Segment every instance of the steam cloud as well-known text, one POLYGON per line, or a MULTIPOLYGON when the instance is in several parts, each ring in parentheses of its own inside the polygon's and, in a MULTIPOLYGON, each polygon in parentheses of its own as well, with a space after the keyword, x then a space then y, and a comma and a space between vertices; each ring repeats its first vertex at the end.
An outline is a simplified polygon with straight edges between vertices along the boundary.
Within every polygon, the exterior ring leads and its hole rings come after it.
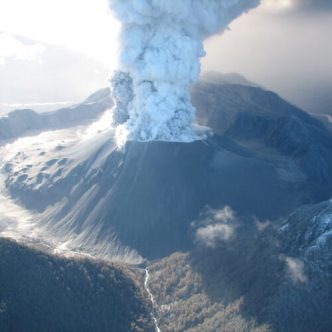
POLYGON ((197 243, 205 247, 210 248, 216 248, 220 243, 229 241, 234 238, 236 229, 236 220, 235 212, 228 206, 227 206, 220 210, 208 209, 204 218, 192 223, 192 227, 196 227, 198 224, 202 227, 197 228, 195 236, 197 243))
POLYGON ((118 71, 115 72, 111 80, 111 91, 115 103, 114 110, 114 124, 117 128, 117 136, 120 141, 130 139, 146 141, 153 140, 176 141, 191 141, 195 139, 193 125, 195 114, 195 110, 191 103, 189 90, 191 85, 198 80, 200 72, 200 58, 205 55, 203 41, 210 36, 225 30, 230 22, 244 12, 257 6, 261 0, 109 0, 110 7, 116 17, 122 24, 120 36, 121 46, 118 71))

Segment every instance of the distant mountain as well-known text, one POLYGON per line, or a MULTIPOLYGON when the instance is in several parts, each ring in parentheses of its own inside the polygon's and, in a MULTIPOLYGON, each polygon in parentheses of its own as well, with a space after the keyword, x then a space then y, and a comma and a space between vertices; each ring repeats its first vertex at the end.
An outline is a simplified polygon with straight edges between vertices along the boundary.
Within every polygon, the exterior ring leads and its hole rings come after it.
POLYGON ((205 72, 201 75, 200 80, 202 82, 221 85, 240 85, 247 86, 258 87, 258 85, 248 80, 243 76, 237 73, 229 73, 227 74, 214 71, 208 71, 210 72, 205 72))
POLYGON ((84 258, 63 258, 32 249, 10 241, 0 238, 0 330, 25 332, 48 331, 52 332, 67 331, 77 332, 104 331, 127 331, 154 331, 154 326, 149 313, 151 309, 146 297, 140 289, 138 281, 133 279, 134 274, 125 268, 84 258))
POLYGON ((97 92, 92 95, 82 103, 68 108, 64 108, 57 111, 42 113, 38 113, 32 110, 28 109, 12 111, 7 115, 0 118, 0 142, 16 139, 16 138, 28 135, 34 135, 42 131, 66 128, 84 124, 97 118, 107 109, 111 107, 112 103, 109 97, 109 89, 106 88, 97 92))
POLYGON ((324 199, 328 198, 327 194, 331 191, 332 175, 332 148, 331 131, 325 126, 323 122, 313 117, 282 99, 277 94, 260 88, 240 85, 227 85, 211 84, 202 82, 195 86, 192 94, 194 103, 198 110, 197 118, 199 123, 211 127, 214 132, 225 136, 247 147, 257 154, 263 154, 266 159, 275 159, 276 155, 292 160, 295 164, 307 177, 317 195, 324 199))

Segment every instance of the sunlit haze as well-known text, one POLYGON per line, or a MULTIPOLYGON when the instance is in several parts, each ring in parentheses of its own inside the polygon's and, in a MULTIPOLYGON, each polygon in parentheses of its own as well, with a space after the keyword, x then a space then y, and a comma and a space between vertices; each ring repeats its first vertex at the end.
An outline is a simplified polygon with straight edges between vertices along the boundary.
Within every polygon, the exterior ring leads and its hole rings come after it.
POLYGON ((71 50, 82 53, 102 62, 107 65, 112 65, 114 60, 114 54, 116 50, 116 38, 118 25, 116 21, 112 19, 107 4, 107 0, 59 0, 55 1, 47 0, 2 0, 0 3, 0 32, 4 32, 28 38, 32 40, 65 47, 71 50))
MULTIPOLYGON (((107 86, 112 69, 116 63, 118 23, 112 16, 108 7, 107 0, 29 0, 0 0, 0 113, 16 108, 32 108, 40 111, 58 108, 63 105, 79 102, 97 89, 107 86)), ((323 1, 281 0, 264 0, 259 8, 241 17, 232 23, 229 31, 222 35, 209 39, 205 44, 207 55, 202 62, 203 71, 237 72, 253 82, 275 91, 292 102, 310 111, 323 111, 330 106, 332 83, 332 48, 329 39, 332 32, 331 22, 332 14, 330 6, 323 1), (317 99, 321 100, 320 107, 316 109, 317 99)))

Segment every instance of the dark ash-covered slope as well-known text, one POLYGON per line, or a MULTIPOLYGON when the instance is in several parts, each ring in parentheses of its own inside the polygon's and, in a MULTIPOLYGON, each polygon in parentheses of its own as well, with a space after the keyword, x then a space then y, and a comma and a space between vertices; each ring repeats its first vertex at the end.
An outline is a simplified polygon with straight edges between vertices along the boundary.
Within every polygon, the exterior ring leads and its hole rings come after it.
MULTIPOLYGON (((29 171, 22 181, 22 172, 14 173, 6 182, 13 196, 21 199, 28 208, 44 211, 44 221, 50 228, 65 234, 73 232, 78 234, 86 232, 88 238, 93 233, 97 242, 109 241, 114 231, 122 243, 135 249, 146 258, 155 258, 167 255, 177 250, 189 250, 192 245, 192 224, 206 206, 216 209, 229 205, 241 215, 254 215, 263 219, 274 219, 286 214, 296 207, 309 200, 315 200, 303 174, 287 161, 277 160, 272 163, 256 156, 249 151, 226 138, 214 136, 206 140, 187 144, 179 143, 155 142, 145 143, 129 142, 123 151, 116 150, 108 141, 85 160, 67 171, 66 177, 60 178, 50 176, 45 180, 44 189, 28 182, 29 171), (47 208, 61 201, 57 209, 47 214, 47 208)), ((6 169, 10 170, 12 166, 8 164, 6 169)))

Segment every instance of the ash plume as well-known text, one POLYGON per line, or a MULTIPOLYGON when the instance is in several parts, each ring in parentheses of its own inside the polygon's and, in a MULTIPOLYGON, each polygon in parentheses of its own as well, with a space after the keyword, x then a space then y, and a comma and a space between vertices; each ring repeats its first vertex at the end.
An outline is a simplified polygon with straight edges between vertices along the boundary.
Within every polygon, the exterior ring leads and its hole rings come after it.
POLYGON ((196 139, 193 127, 195 110, 191 103, 189 90, 191 85, 198 80, 200 72, 200 58, 205 55, 203 44, 205 39, 226 29, 231 21, 248 10, 257 6, 261 0, 109 0, 110 7, 115 16, 122 24, 120 35, 121 48, 118 63, 118 69, 111 80, 112 95, 115 101, 113 125, 117 128, 117 136, 119 140, 124 141, 128 139, 145 141, 156 140, 188 142, 196 139))

